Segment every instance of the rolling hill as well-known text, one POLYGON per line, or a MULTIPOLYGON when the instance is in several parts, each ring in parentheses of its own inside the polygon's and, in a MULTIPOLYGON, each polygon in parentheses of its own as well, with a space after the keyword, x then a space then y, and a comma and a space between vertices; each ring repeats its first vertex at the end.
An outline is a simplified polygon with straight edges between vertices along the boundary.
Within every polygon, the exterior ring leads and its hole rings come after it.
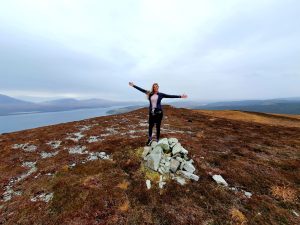
POLYGON ((159 174, 145 169, 141 154, 147 138, 147 123, 148 107, 121 114, 106 116, 0 135, 0 186, 0 224, 216 224, 300 224, 300 205, 299 200, 300 188, 300 118, 293 116, 266 114, 255 114, 251 112, 193 110, 163 105, 164 115, 161 131, 161 138, 175 137, 187 149, 196 169, 196 174, 201 178, 197 181, 189 180, 183 186, 169 178, 163 189, 157 185, 159 174), (212 175, 220 175, 228 182, 228 187, 218 184, 212 179, 212 175), (147 190, 146 179, 152 180, 152 187, 147 190))

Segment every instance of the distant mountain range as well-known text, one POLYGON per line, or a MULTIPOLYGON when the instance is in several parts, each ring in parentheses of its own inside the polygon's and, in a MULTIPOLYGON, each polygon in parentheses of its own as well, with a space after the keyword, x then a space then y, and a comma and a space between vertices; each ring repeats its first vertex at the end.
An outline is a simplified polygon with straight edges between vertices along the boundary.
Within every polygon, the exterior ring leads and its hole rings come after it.
POLYGON ((47 101, 39 103, 35 103, 21 100, 4 95, 0 95, 0 116, 6 115, 19 114, 27 113, 42 112, 48 112, 65 111, 86 108, 96 108, 116 106, 121 106, 136 105, 145 104, 142 102, 118 101, 113 101, 102 99, 96 99, 80 100, 69 98, 55 100, 51 101, 47 101))
POLYGON ((195 109, 221 110, 237 110, 244 111, 259 112, 268 113, 291 114, 300 114, 300 98, 282 98, 278 99, 258 100, 233 101, 223 102, 218 102, 202 105, 192 107, 195 109))
MULTIPOLYGON (((47 101, 39 103, 35 103, 21 100, 0 94, 0 116, 6 115, 17 114, 41 112, 49 112, 64 111, 87 108, 96 108, 116 106, 120 106, 120 109, 111 110, 108 114, 115 114, 127 112, 148 105, 148 102, 118 101, 113 101, 102 99, 95 99, 79 100, 71 98, 60 99, 51 101, 47 101)), ((300 97, 294 97, 292 98, 284 98, 261 100, 228 101, 217 102, 201 101, 196 101, 182 100, 168 103, 173 106, 179 108, 199 109, 218 110, 232 110, 249 111, 269 113, 296 114, 300 114, 300 97)))

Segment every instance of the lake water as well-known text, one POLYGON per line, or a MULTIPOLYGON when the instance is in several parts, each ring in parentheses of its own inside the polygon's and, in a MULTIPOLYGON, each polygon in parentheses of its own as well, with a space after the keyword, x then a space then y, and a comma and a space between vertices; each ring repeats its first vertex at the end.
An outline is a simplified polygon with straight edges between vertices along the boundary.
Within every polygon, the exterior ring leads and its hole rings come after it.
POLYGON ((111 109, 115 109, 125 107, 124 105, 122 106, 117 106, 102 108, 85 109, 81 109, 69 111, 54 112, 40 113, 22 114, 18 115, 0 116, 0 133, 7 133, 17 131, 34 128, 44 126, 57 124, 62 123, 76 121, 96 117, 108 115, 105 113, 111 109))

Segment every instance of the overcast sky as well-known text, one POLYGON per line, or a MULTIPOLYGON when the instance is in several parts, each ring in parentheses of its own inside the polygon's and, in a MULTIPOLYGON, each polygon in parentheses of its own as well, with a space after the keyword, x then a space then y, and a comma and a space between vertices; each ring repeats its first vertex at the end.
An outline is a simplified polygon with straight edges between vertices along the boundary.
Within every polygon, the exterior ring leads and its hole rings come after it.
POLYGON ((216 100, 259 99, 300 96, 300 1, 282 0, 160 0, 111 0, 107 1, 91 0, 10 0, 0 2, 0 93, 25 99, 39 100, 49 98, 59 98, 72 97, 81 99, 90 98, 104 98, 114 100, 145 100, 144 95, 128 85, 129 80, 143 88, 150 89, 153 82, 159 83, 159 91, 169 94, 188 94, 188 100, 216 100))

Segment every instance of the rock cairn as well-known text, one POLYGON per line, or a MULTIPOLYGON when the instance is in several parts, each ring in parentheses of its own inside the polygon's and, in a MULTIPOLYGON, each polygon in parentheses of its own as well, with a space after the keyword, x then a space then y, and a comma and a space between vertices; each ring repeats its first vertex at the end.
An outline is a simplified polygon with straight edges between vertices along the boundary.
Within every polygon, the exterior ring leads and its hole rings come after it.
POLYGON ((197 181, 199 180, 199 176, 195 175, 194 173, 196 169, 193 164, 193 160, 188 157, 188 152, 179 142, 177 138, 163 138, 157 142, 152 140, 151 146, 145 146, 143 151, 142 156, 145 162, 145 166, 155 171, 159 172, 162 176, 166 175, 170 175, 171 178, 175 180, 182 185, 186 183, 185 179, 189 179, 197 181))

